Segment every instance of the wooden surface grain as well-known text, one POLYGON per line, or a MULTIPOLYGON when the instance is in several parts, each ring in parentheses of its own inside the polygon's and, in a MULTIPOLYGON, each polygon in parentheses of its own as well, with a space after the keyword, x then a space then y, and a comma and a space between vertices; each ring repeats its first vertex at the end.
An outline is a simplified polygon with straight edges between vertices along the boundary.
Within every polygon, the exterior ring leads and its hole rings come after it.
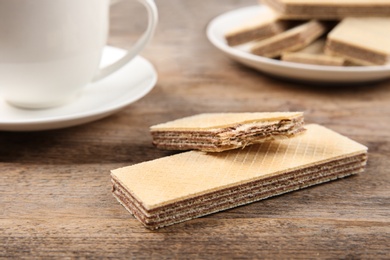
MULTIPOLYGON (((206 25, 213 17, 226 11, 245 6, 254 5, 256 1, 242 0, 208 1, 156 0, 161 18, 155 38, 141 54, 153 63, 159 74, 158 84, 148 95, 114 115, 92 123, 64 129, 35 132, 0 132, 0 258, 177 258, 181 259, 216 258, 309 258, 390 259, 390 81, 354 86, 322 86, 289 82, 273 78, 242 66, 230 60, 212 46, 205 36, 206 25), (154 231, 147 230, 118 203, 111 194, 110 170, 172 154, 173 152, 159 150, 152 146, 148 129, 151 125, 184 116, 205 112, 226 112, 278 111, 304 111, 307 123, 318 123, 337 131, 369 147, 369 160, 365 173, 356 176, 280 196, 154 231)), ((145 12, 137 3, 126 1, 112 8, 110 45, 126 48, 144 28, 145 12), (128 12, 141 19, 136 22, 126 16, 128 12)))

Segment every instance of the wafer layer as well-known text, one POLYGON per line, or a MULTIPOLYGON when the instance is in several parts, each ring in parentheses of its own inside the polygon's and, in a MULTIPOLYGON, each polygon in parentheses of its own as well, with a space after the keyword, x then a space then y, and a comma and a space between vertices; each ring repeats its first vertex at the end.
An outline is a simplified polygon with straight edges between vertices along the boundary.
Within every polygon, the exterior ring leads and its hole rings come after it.
POLYGON ((331 54, 340 56, 354 63, 361 65, 383 65, 390 62, 390 18, 372 18, 346 18, 341 22, 329 33, 325 51, 331 54))
POLYGON ((323 0, 259 0, 273 9, 284 19, 338 19, 348 17, 386 17, 390 16, 390 1, 386 0, 339 0, 335 1, 323 0))
POLYGON ((268 12, 259 13, 259 17, 253 18, 226 32, 225 38, 229 46, 234 46, 239 45, 250 41, 263 39, 277 34, 282 32, 288 28, 290 22, 279 20, 277 15, 270 9, 266 11, 268 12))
POLYGON ((309 125, 306 133, 295 138, 264 143, 248 147, 242 150, 236 150, 220 153, 188 152, 111 171, 114 188, 114 196, 147 227, 153 229, 223 210, 319 183, 361 172, 366 162, 366 147, 323 127, 316 125, 309 125))
POLYGON ((327 31, 327 27, 324 23, 314 20, 313 20, 295 27, 284 32, 263 40, 257 41, 251 46, 251 53, 262 56, 270 58, 274 58, 280 56, 283 52, 294 51, 301 49, 305 47, 317 39, 327 31))
POLYGON ((273 113, 218 113, 202 114, 184 118, 158 125, 152 126, 150 130, 153 138, 153 144, 162 149, 179 150, 187 150, 192 149, 213 152, 218 152, 246 146, 267 140, 284 137, 290 137, 303 132, 303 113, 299 112, 277 112, 273 113))

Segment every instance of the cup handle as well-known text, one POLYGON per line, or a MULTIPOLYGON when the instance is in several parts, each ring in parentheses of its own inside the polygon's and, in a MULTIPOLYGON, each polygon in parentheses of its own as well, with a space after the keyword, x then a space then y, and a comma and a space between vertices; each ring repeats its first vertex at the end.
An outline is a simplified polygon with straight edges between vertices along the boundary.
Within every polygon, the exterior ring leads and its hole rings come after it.
MULTIPOLYGON (((109 75, 119 69, 130 61, 146 46, 153 36, 158 22, 158 15, 157 8, 153 0, 137 0, 141 3, 146 7, 148 15, 148 25, 146 30, 142 36, 138 40, 135 44, 126 54, 126 55, 114 63, 99 70, 97 74, 93 79, 92 82, 97 81, 109 75)), ((112 1, 112 4, 117 2, 119 1, 112 1)))

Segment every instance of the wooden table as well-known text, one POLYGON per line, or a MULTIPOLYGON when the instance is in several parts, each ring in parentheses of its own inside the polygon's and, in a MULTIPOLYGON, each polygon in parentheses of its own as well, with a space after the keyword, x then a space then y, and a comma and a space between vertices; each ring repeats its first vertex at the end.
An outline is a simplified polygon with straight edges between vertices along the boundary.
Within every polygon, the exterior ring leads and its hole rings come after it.
MULTIPOLYGON (((249 0, 236 1, 156 0, 161 18, 155 38, 141 54, 154 64, 159 74, 158 84, 148 95, 116 114, 95 122, 65 129, 35 132, 0 132, 0 205, 0 258, 77 258, 226 258, 351 258, 390 259, 390 81, 349 87, 342 86, 320 87, 314 84, 301 84, 278 80, 240 65, 230 60, 212 46, 205 36, 206 25, 213 17, 226 11, 257 3, 249 0), (221 112, 225 111, 237 112, 250 111, 305 111, 306 122, 322 124, 369 146, 369 160, 367 168, 363 174, 269 199, 154 231, 147 230, 116 201, 111 193, 110 170, 175 153, 159 150, 152 146, 148 129, 151 125, 184 116, 205 112, 221 112)), ((128 0, 112 8, 112 26, 110 44, 124 48, 143 30, 145 18, 128 29, 131 19, 126 17, 129 12, 140 18, 145 16, 144 8, 128 0)))

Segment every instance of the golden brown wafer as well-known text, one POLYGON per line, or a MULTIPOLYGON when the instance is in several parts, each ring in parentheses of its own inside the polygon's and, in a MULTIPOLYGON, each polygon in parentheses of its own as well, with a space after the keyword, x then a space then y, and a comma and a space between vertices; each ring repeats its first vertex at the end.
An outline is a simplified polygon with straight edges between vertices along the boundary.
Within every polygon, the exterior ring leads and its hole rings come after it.
POLYGON ((323 20, 325 19, 330 20, 339 19, 347 17, 390 17, 390 1, 386 0, 339 0, 335 1, 323 0, 260 0, 260 2, 265 4, 274 10, 284 19, 319 19, 323 20))
POLYGON ((371 17, 369 18, 346 18, 342 21, 328 34, 325 52, 334 55, 340 56, 355 64, 362 65, 384 65, 390 63, 390 18, 377 18, 371 17))
POLYGON ((287 52, 282 54, 281 60, 292 62, 308 64, 320 65, 333 66, 343 66, 345 63, 345 59, 341 57, 337 56, 327 55, 324 51, 325 43, 325 39, 321 38, 304 48, 295 52, 287 52))
POLYGON ((246 43, 251 41, 256 40, 264 39, 282 32, 288 29, 290 23, 286 21, 279 20, 277 15, 269 8, 265 7, 267 9, 265 12, 259 13, 258 17, 252 18, 250 20, 246 21, 238 26, 231 29, 225 33, 225 38, 229 46, 234 46, 246 43))
POLYGON ((326 24, 315 20, 312 20, 299 25, 282 33, 276 35, 272 37, 262 40, 254 42, 251 48, 250 52, 254 54, 266 57, 271 58, 279 57, 282 53, 290 51, 295 51, 301 49, 305 47, 317 39, 322 35, 328 30, 326 24))

